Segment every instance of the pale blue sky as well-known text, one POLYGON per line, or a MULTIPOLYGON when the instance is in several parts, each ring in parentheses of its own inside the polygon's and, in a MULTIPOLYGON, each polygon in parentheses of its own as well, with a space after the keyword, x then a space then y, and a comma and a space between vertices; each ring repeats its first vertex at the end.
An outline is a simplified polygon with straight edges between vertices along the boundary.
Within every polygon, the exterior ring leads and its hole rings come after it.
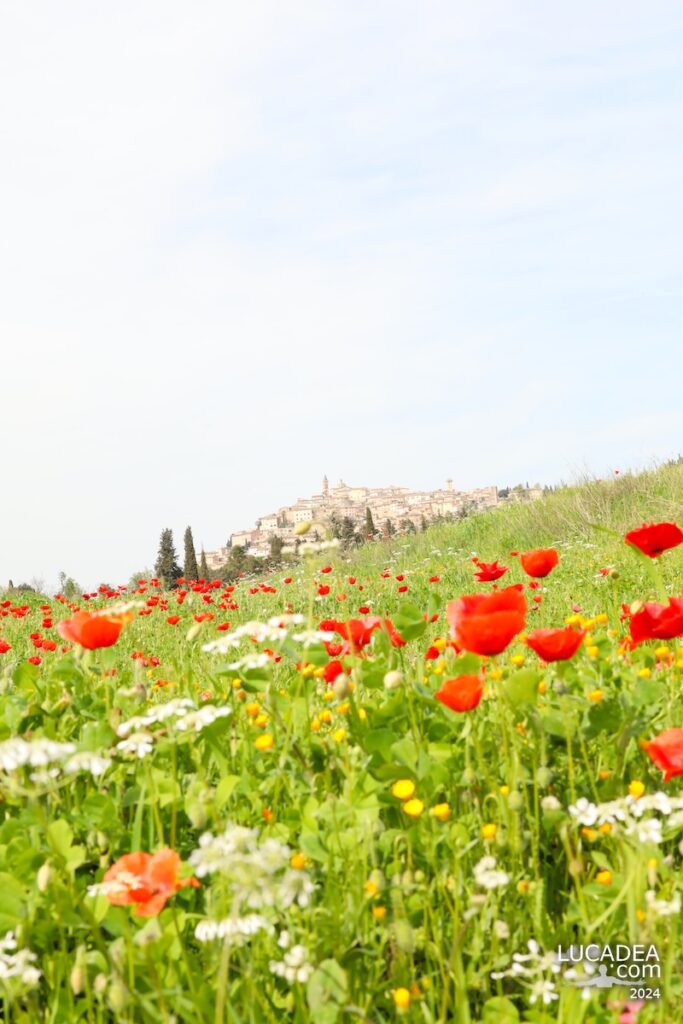
POLYGON ((683 198, 683 6, 674 2, 368 2, 59 2, 11 0, 0 7, 0 162, 3 528, 0 532, 0 580, 41 576, 52 582, 62 568, 88 587, 105 578, 117 583, 154 560, 161 527, 173 526, 178 544, 187 523, 210 550, 258 515, 318 489, 322 473, 354 483, 438 487, 450 475, 459 487, 568 479, 585 470, 601 474, 666 458, 683 451, 683 198))

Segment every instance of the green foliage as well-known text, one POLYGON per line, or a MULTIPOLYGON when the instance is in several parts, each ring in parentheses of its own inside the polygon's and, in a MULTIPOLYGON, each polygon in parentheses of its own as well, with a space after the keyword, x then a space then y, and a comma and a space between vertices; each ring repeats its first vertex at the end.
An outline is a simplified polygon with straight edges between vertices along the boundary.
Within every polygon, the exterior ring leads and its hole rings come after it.
POLYGON ((200 575, 196 555, 191 527, 187 526, 184 535, 184 552, 183 575, 186 580, 197 580, 200 575))
POLYGON ((165 528, 161 534, 158 555, 154 567, 156 577, 163 582, 164 586, 169 588, 175 585, 178 579, 183 573, 178 563, 171 529, 165 528))

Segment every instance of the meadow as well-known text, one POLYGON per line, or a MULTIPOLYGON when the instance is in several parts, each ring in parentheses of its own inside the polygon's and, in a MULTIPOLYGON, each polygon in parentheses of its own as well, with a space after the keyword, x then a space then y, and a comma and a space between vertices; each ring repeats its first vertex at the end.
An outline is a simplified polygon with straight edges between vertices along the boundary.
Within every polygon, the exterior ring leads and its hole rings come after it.
POLYGON ((633 1024, 683 1019, 680 924, 683 835, 683 603, 681 596, 683 464, 563 489, 532 504, 507 507, 346 552, 327 542, 302 546, 297 559, 256 580, 183 582, 168 592, 150 578, 126 588, 108 584, 76 601, 7 592, 0 599, 0 1002, 6 1022, 188 1022, 351 1024, 357 1022, 633 1024), (660 972, 647 984, 597 987, 598 967, 586 957, 560 963, 557 950, 590 945, 655 947, 660 972))

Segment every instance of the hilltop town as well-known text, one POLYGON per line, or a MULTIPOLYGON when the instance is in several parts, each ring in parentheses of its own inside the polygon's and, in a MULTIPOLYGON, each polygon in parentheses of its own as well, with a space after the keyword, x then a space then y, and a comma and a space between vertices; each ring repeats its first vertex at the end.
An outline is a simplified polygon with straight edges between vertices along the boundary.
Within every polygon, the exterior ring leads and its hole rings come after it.
POLYGON ((433 520, 472 513, 496 506, 502 500, 532 500, 541 496, 544 490, 538 486, 499 491, 495 485, 466 491, 455 490, 452 478, 445 481, 445 488, 429 491, 414 491, 408 488, 394 486, 379 488, 349 486, 342 480, 332 487, 325 475, 320 493, 296 501, 258 519, 254 528, 234 532, 225 547, 206 553, 208 567, 214 571, 226 562, 232 548, 241 547, 258 557, 268 557, 273 537, 285 545, 295 542, 295 527, 304 522, 324 524, 335 518, 339 521, 349 518, 357 528, 362 528, 368 508, 376 525, 381 530, 388 520, 396 530, 416 529, 433 520))

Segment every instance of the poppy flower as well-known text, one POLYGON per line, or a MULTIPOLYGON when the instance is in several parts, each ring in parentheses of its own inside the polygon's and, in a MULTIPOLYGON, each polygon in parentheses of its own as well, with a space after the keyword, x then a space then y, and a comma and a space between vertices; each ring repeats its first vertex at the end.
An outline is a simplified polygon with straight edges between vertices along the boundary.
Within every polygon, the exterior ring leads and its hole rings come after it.
POLYGON ((664 778, 665 782, 678 775, 683 775, 683 728, 672 728, 664 731, 648 743, 644 744, 644 748, 656 766, 664 771, 664 778))
POLYGON ((478 572, 475 572, 475 578, 480 582, 492 582, 499 579, 508 572, 508 568, 499 564, 497 560, 491 563, 484 563, 477 560, 473 559, 477 567, 478 572))
POLYGON ((168 624, 173 626, 177 625, 180 621, 180 615, 169 615, 166 620, 168 624))
POLYGON ((323 677, 326 683, 331 684, 344 672, 344 668, 342 664, 339 660, 332 660, 325 668, 323 677))
POLYGON ((4 640, 0 640, 0 654, 6 653, 12 649, 10 644, 4 640))
POLYGON ((676 523, 666 522, 645 524, 625 534, 625 541, 638 549, 650 558, 658 557, 666 550, 673 548, 683 543, 683 531, 676 523))
POLYGON ((330 587, 326 585, 319 586, 317 591, 320 596, 327 596, 330 591, 330 587))
POLYGON ((178 872, 181 862, 179 855, 171 849, 164 849, 155 854, 139 852, 124 855, 111 866, 104 876, 102 886, 111 904, 119 906, 133 905, 137 916, 149 917, 157 915, 164 907, 169 898, 177 891, 188 885, 198 888, 199 884, 195 878, 178 879, 178 872))
POLYGON ((548 662, 563 661, 572 658, 578 649, 585 635, 584 631, 567 628, 560 629, 537 629, 528 634, 526 643, 543 661, 548 662))
POLYGON ((520 555, 520 560, 523 568, 527 575, 537 578, 542 578, 548 575, 559 562, 559 557, 555 548, 548 549, 537 549, 524 552, 520 555))
POLYGON ((662 605, 655 602, 646 602, 635 614, 631 615, 629 624, 632 645, 635 646, 645 641, 654 639, 661 640, 669 640, 683 635, 683 598, 669 598, 668 605, 662 605))
POLYGON ((122 616, 110 617, 104 614, 94 613, 79 610, 75 612, 71 619, 63 620, 57 624, 57 630, 60 636, 64 639, 78 644, 85 649, 92 650, 111 646, 117 642, 125 620, 128 621, 128 616, 122 616))
POLYGON ((483 697, 483 682, 481 677, 473 675, 464 675, 446 680, 442 684, 441 688, 435 693, 435 698, 451 710, 460 713, 470 711, 477 707, 483 697))
POLYGON ((501 653, 524 627, 527 605, 520 585, 515 585, 491 594, 466 595, 448 603, 445 614, 451 628, 451 635, 463 649, 481 655, 493 655, 501 653))

